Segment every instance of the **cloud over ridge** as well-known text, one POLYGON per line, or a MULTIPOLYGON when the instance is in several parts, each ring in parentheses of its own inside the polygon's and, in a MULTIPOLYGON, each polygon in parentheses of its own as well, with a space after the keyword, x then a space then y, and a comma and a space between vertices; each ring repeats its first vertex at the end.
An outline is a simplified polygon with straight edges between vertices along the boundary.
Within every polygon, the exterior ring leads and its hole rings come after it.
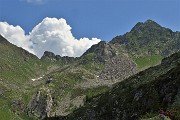
POLYGON ((32 53, 36 55, 40 58, 43 55, 44 51, 50 51, 56 54, 63 56, 78 57, 82 55, 85 51, 93 45, 96 44, 102 40, 95 38, 90 39, 86 38, 76 39, 72 34, 70 25, 67 24, 65 19, 61 18, 60 19, 54 18, 49 18, 47 17, 42 20, 42 22, 35 26, 29 34, 30 35, 25 35, 25 33, 23 29, 19 26, 14 26, 10 25, 6 22, 0 22, 0 34, 4 36, 10 42, 18 46, 23 48, 32 53))
POLYGON ((10 25, 6 22, 0 22, 0 34, 7 39, 10 43, 14 44, 19 47, 21 47, 26 50, 34 54, 34 53, 31 47, 32 47, 32 43, 29 39, 29 36, 27 35, 25 35, 25 33, 23 29, 19 26, 16 26, 10 25))

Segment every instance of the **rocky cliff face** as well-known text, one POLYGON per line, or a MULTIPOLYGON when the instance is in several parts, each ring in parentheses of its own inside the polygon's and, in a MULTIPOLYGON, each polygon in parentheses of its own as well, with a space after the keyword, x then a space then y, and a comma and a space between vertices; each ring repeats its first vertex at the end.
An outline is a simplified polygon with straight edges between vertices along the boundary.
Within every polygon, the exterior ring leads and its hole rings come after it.
POLYGON ((57 62, 64 64, 70 64, 76 61, 77 60, 79 59, 77 58, 65 56, 61 57, 60 55, 55 55, 54 53, 47 51, 46 50, 41 58, 41 60, 47 60, 57 62))
POLYGON ((104 41, 99 42, 97 45, 94 45, 89 49, 81 56, 82 60, 83 63, 87 61, 85 61, 86 59, 85 57, 89 55, 90 54, 94 54, 94 56, 92 56, 93 62, 100 63, 104 63, 114 57, 117 56, 118 53, 114 45, 108 43, 104 41), (85 59, 83 59, 84 57, 85 59))
POLYGON ((102 41, 96 45, 94 45, 83 54, 80 59, 80 65, 86 66, 89 67, 89 66, 92 67, 94 66, 94 68, 91 68, 96 76, 96 79, 94 80, 88 81, 88 86, 105 85, 110 85, 118 81, 122 80, 127 77, 136 73, 137 72, 136 65, 132 59, 119 48, 118 49, 115 45, 102 41))
POLYGON ((130 75, 136 72, 136 66, 134 62, 132 60, 127 54, 123 53, 121 49, 120 48, 116 48, 113 44, 107 43, 103 41, 102 40, 99 44, 95 45, 94 45, 82 55, 81 60, 82 58, 82 64, 86 64, 90 62, 92 62, 95 64, 102 64, 103 66, 103 68, 99 75, 101 76, 99 77, 105 80, 109 80, 116 79, 119 77, 116 75, 123 76, 129 76, 123 74, 128 74, 130 75), (90 59, 86 58, 89 57, 91 54, 91 58, 90 59))
POLYGON ((50 90, 48 89, 44 89, 43 91, 43 89, 37 92, 37 93, 33 95, 32 99, 29 103, 27 107, 27 114, 30 116, 35 116, 39 118, 39 119, 43 119, 47 117, 50 117, 51 111, 53 103, 53 101, 50 90))
POLYGON ((111 59, 105 63, 104 69, 100 72, 99 77, 100 79, 105 80, 114 80, 116 82, 120 80, 122 80, 130 76, 131 75, 135 74, 137 72, 136 65, 129 57, 123 54, 118 56, 117 56, 111 59))

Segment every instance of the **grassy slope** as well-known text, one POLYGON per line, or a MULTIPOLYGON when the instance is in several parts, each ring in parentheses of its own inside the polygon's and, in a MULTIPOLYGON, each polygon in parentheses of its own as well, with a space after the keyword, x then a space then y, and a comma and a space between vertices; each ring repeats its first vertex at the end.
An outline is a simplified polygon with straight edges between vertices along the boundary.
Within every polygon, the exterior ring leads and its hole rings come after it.
POLYGON ((136 63, 139 70, 141 70, 152 66, 156 65, 160 63, 162 59, 162 56, 158 55, 153 55, 151 56, 146 56, 133 58, 135 62, 136 63))
MULTIPOLYGON (((36 85, 34 86, 32 81, 31 79, 39 77, 47 71, 48 66, 58 65, 56 63, 48 61, 42 61, 40 60, 35 56, 29 53, 21 48, 19 48, 16 46, 11 44, 5 39, 1 36, 0 37, 0 105, 0 115, 3 120, 10 120, 14 118, 15 120, 21 119, 13 112, 12 111, 12 107, 11 105, 14 100, 16 100, 20 99, 23 103, 27 104, 31 98, 31 97, 37 90, 36 85)), ((27 116, 21 115, 20 116, 27 120, 27 116)))
POLYGON ((17 117, 19 116, 15 114, 11 111, 9 106, 7 105, 10 104, 6 102, 8 101, 1 98, 0 99, 0 115, 2 120, 21 120, 21 118, 17 117))
POLYGON ((178 64, 180 60, 180 53, 176 54, 174 54, 174 55, 167 59, 163 60, 163 64, 161 65, 156 66, 141 72, 136 75, 133 76, 126 80, 121 82, 116 85, 110 90, 90 100, 85 106, 74 112, 74 115, 70 116, 70 119, 74 120, 75 119, 88 119, 88 115, 90 115, 92 110, 92 113, 94 117, 91 119, 106 119, 109 117, 113 119, 114 117, 119 115, 119 118, 123 116, 121 110, 127 111, 127 117, 133 116, 131 115, 135 113, 140 117, 145 114, 151 111, 154 115, 158 115, 159 111, 158 112, 159 108, 169 109, 169 110, 173 109, 177 109, 177 110, 173 115, 177 118, 179 119, 179 111, 180 111, 178 107, 179 103, 175 103, 180 99, 176 98, 172 101, 177 101, 172 104, 173 103, 166 103, 167 99, 165 96, 170 95, 172 95, 171 98, 175 98, 174 97, 177 93, 177 88, 179 84, 179 75, 180 71, 179 70, 180 66, 178 64), (140 97, 136 100, 135 96, 140 93, 141 95, 142 93, 142 97, 140 97), (162 86, 166 86, 165 88, 162 86), (163 93, 161 92, 159 91, 163 91, 163 93), (166 62, 169 61, 169 63, 166 62), (85 114, 88 113, 90 114, 85 114))
MULTIPOLYGON (((7 105, 0 110, 0 115, 2 114, 6 115, 7 119, 10 119, 19 116, 12 112, 12 107, 11 105, 14 100, 19 100, 26 106, 29 102, 34 94, 42 88, 47 88, 53 91, 53 96, 55 97, 55 101, 59 101, 65 96, 70 93, 74 94, 74 90, 77 90, 76 96, 85 95, 89 97, 96 95, 104 91, 107 88, 101 87, 96 89, 81 90, 78 88, 74 88, 74 85, 86 79, 94 79, 94 74, 93 72, 97 70, 102 69, 97 65, 92 66, 90 63, 82 65, 77 66, 76 64, 72 63, 69 69, 68 65, 62 65, 61 60, 59 64, 59 62, 48 60, 40 60, 35 56, 29 53, 24 50, 13 45, 8 42, 4 38, 0 36, 0 73, 0 83, 3 94, 0 94, 0 96, 4 99, 0 99, 1 103, 7 105), (31 78, 38 78, 44 74, 46 75, 42 79, 34 82, 32 82, 31 78), (47 78, 52 76, 53 80, 50 84, 46 84, 46 82, 49 78, 47 78), (78 92, 79 89, 82 92, 78 92)), ((28 119, 28 117, 21 111, 15 109, 16 113, 18 113, 20 117, 24 119, 28 119)), ((90 59, 94 56, 88 55, 87 62, 91 61, 90 59)))

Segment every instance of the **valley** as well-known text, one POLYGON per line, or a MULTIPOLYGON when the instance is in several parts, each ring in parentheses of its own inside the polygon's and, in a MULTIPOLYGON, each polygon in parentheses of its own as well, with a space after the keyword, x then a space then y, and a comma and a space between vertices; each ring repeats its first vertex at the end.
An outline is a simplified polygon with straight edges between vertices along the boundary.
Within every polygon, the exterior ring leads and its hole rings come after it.
POLYGON ((151 20, 146 20, 148 21, 138 23, 128 32, 123 35, 117 36, 108 42, 102 41, 88 49, 81 57, 71 57, 56 55, 49 51, 45 51, 43 56, 40 59, 27 51, 12 44, 2 36, 0 36, 0 114, 3 120, 8 120, 12 119, 19 120, 53 119, 68 120, 123 120, 146 119, 159 116, 159 108, 171 111, 175 109, 177 111, 173 112, 173 119, 180 119, 179 101, 180 53, 178 52, 180 49, 180 32, 174 32, 168 28, 163 27, 151 20))

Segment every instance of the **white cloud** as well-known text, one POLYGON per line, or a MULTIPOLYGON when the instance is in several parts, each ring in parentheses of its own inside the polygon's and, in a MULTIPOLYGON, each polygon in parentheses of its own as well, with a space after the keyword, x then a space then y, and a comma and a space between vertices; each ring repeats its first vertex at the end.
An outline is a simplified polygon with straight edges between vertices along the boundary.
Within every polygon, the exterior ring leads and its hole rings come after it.
POLYGON ((24 48, 25 49, 35 54, 39 57, 43 56, 44 51, 50 51, 62 56, 66 56, 77 57, 81 56, 84 52, 94 44, 97 44, 100 40, 101 39, 93 38, 91 40, 87 38, 82 38, 78 40, 73 36, 71 31, 71 27, 67 24, 65 19, 49 18, 44 18, 43 21, 33 28, 33 30, 27 35, 24 34, 24 30, 19 26, 14 26, 10 25, 5 22, 0 22, 0 33, 12 43, 24 48))
POLYGON ((63 56, 72 56, 77 57, 83 54, 84 51, 94 44, 98 43, 100 40, 96 38, 94 38, 91 40, 90 40, 87 38, 82 38, 79 40, 75 39, 72 34, 71 31, 71 27, 67 24, 65 19, 49 18, 45 18, 44 20, 35 27, 33 29, 31 33, 30 34, 30 39, 31 39, 34 44, 35 42, 34 48, 33 48, 35 52, 38 56, 41 56, 45 50, 49 50, 55 53, 55 54, 59 54, 63 56))
POLYGON ((25 33, 23 29, 19 26, 16 26, 10 25, 6 22, 0 22, 0 34, 4 37, 11 43, 17 45, 19 47, 21 47, 30 52, 33 53, 33 51, 31 47, 32 47, 32 43, 29 39, 29 36, 25 35, 25 33))

